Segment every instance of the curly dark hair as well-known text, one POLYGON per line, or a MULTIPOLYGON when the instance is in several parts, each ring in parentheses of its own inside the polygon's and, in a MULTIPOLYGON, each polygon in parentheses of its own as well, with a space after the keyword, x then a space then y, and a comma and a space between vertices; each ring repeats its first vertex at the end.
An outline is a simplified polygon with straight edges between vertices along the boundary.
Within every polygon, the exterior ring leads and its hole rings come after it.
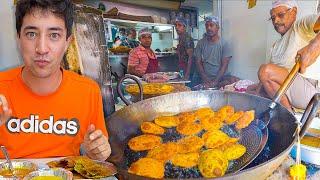
POLYGON ((63 19, 65 21, 65 25, 67 30, 67 39, 72 33, 72 29, 74 16, 73 14, 74 8, 72 3, 71 0, 18 0, 16 8, 15 17, 16 15, 16 30, 18 34, 19 37, 23 21, 24 16, 33 12, 34 11, 39 9, 43 11, 49 11, 58 17, 63 19))

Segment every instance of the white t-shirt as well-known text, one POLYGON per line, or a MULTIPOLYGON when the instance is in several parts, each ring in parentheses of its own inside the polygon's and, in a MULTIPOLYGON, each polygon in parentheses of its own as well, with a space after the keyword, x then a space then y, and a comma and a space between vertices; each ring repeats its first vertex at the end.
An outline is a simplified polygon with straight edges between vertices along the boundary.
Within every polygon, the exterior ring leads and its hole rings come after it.
MULTIPOLYGON (((287 68, 289 71, 293 67, 295 63, 295 59, 297 51, 308 45, 311 40, 316 36, 316 34, 313 29, 314 25, 320 15, 310 15, 296 21, 290 29, 278 40, 274 44, 271 50, 271 63, 287 68)), ((320 80, 320 57, 318 57, 315 63, 310 66, 306 69, 306 73, 302 74, 304 77, 313 79, 320 80)))

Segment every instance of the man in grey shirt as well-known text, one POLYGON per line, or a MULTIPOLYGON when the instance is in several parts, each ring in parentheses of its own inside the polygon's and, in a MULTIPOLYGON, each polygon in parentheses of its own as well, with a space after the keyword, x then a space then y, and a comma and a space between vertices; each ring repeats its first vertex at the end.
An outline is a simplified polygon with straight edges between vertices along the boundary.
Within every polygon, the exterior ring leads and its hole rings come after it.
POLYGON ((219 22, 217 17, 213 16, 205 17, 206 34, 205 32, 204 36, 197 44, 194 54, 196 61, 196 63, 201 80, 205 87, 215 87, 219 88, 225 85, 230 84, 239 80, 240 79, 230 75, 225 75, 226 71, 227 71, 228 65, 232 57, 226 43, 222 42, 218 32, 219 32, 219 22))

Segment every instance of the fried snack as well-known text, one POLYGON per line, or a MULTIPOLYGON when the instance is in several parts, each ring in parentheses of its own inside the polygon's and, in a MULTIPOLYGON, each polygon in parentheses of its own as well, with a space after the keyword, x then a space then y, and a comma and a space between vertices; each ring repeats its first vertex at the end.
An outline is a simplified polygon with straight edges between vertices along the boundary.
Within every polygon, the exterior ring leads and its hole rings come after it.
POLYGON ((125 46, 119 46, 114 48, 109 48, 109 52, 110 51, 114 53, 129 53, 131 50, 132 49, 125 46))
POLYGON ((78 158, 82 158, 77 156, 71 156, 73 157, 69 157, 56 161, 52 161, 47 163, 47 165, 51 168, 63 168, 68 170, 71 171, 73 170, 76 163, 76 161, 74 161, 78 158))
POLYGON ((171 158, 176 154, 178 153, 179 147, 177 144, 178 143, 168 142, 170 143, 162 144, 154 148, 149 151, 146 157, 155 159, 159 161, 164 163, 171 158))
POLYGON ((162 116, 155 118, 154 122, 156 123, 154 124, 160 125, 158 126, 169 128, 177 126, 179 124, 179 120, 177 116, 162 116))
POLYGON ((76 163, 74 167, 74 170, 84 177, 87 178, 91 179, 95 179, 104 178, 109 176, 113 174, 112 173, 109 169, 102 165, 88 158, 88 157, 83 156, 81 157, 77 157, 75 161, 76 163))
POLYGON ((206 117, 210 116, 208 117, 214 116, 215 113, 214 112, 210 107, 204 107, 202 108, 201 108, 195 111, 195 114, 196 118, 200 119, 200 120, 205 117, 206 117))
POLYGON ((129 140, 128 144, 129 148, 135 151, 140 151, 149 150, 155 148, 155 147, 160 145, 162 141, 161 137, 153 135, 142 135, 135 137, 129 140))
POLYGON ((211 130, 213 131, 209 131, 203 134, 202 138, 204 141, 206 147, 209 148, 216 148, 224 144, 229 141, 229 136, 223 132, 219 130, 211 130))
POLYGON ((204 177, 209 178, 219 177, 224 175, 227 169, 228 165, 228 161, 224 156, 222 152, 222 151, 215 149, 208 149, 210 150, 203 151, 200 155, 198 167, 200 171, 200 172, 204 177))
MULTIPOLYGON (((147 84, 143 84, 143 94, 150 95, 162 95, 171 93, 174 89, 174 87, 173 86, 169 84, 159 83, 149 83, 147 84)), ((126 91, 131 94, 138 94, 140 92, 137 84, 132 84, 127 86, 126 87, 126 91)))
POLYGON ((255 116, 255 111, 253 110, 249 111, 246 111, 242 117, 237 121, 236 122, 236 127, 237 129, 241 129, 246 127, 254 120, 255 116))
POLYGON ((227 142, 223 144, 216 148, 223 151, 224 151, 231 146, 236 144, 238 142, 239 138, 229 138, 227 142))
POLYGON ((223 121, 227 118, 232 116, 233 115, 235 110, 234 111, 234 107, 229 105, 227 105, 223 106, 223 107, 219 109, 218 113, 222 121, 223 121))
POLYGON ((197 123, 187 122, 183 122, 179 124, 176 129, 180 134, 185 135, 194 135, 198 133, 202 130, 202 126, 201 125, 197 123))
POLYGON ((186 168, 190 168, 196 166, 198 163, 199 157, 199 153, 189 153, 185 154, 176 154, 171 160, 171 161, 173 164, 173 165, 186 168))
POLYGON ((180 153, 184 153, 199 152, 199 150, 203 147, 204 143, 204 142, 200 137, 196 136, 189 136, 181 139, 177 142, 179 146, 178 152, 180 153))
POLYGON ((177 115, 177 116, 179 120, 180 123, 192 123, 196 121, 196 117, 194 113, 192 112, 183 112, 177 115))
POLYGON ((229 117, 228 117, 225 119, 225 123, 229 125, 232 124, 238 120, 240 119, 238 118, 241 118, 244 114, 244 112, 243 111, 239 111, 235 113, 231 116, 229 117))
POLYGON ((214 130, 218 130, 223 126, 223 122, 221 122, 220 118, 215 116, 208 116, 204 117, 200 119, 200 123, 203 129, 208 130, 206 131, 214 130))
POLYGON ((130 168, 128 170, 129 173, 136 174, 136 175, 148 177, 153 178, 159 178, 159 179, 164 177, 164 171, 165 171, 163 163, 151 158, 142 158, 137 161, 131 164, 130 168))
POLYGON ((232 145, 230 147, 226 148, 224 152, 227 159, 230 160, 234 160, 240 158, 244 153, 245 155, 246 149, 246 147, 240 144, 236 144, 232 145))
POLYGON ((306 178, 306 174, 307 170, 305 165, 301 164, 296 164, 291 166, 289 171, 290 177, 291 180, 305 180, 306 178))
POLYGON ((161 127, 151 122, 143 122, 140 127, 142 132, 148 134, 153 134, 160 135, 164 134, 165 130, 161 127))

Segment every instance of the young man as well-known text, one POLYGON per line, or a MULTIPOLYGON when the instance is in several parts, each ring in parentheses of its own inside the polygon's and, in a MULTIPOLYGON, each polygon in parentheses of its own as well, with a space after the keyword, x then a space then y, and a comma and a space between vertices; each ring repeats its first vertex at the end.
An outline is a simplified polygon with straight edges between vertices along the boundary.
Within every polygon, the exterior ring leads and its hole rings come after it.
POLYGON ((226 71, 227 71, 228 65, 232 57, 229 50, 227 45, 221 41, 219 34, 219 22, 217 17, 213 16, 205 17, 205 22, 206 32, 204 36, 198 43, 196 47, 195 53, 196 62, 199 73, 203 84, 207 87, 217 87, 219 88, 225 85, 235 82, 240 79, 230 75, 225 75, 226 71))
POLYGON ((191 74, 191 68, 193 60, 193 56, 194 44, 193 40, 190 35, 187 34, 186 29, 187 21, 183 18, 180 17, 176 19, 175 25, 177 33, 179 37, 179 43, 177 46, 177 53, 179 60, 179 69, 184 71, 184 79, 188 80, 191 74))
POLYGON ((143 29, 139 31, 139 36, 138 36, 140 43, 140 45, 132 50, 129 55, 128 64, 128 73, 136 75, 141 77, 142 76, 147 73, 153 73, 158 72, 159 65, 158 62, 157 58, 155 54, 151 48, 152 39, 151 32, 146 28, 143 29))
MULTIPOLYGON (((12 158, 41 158, 65 156, 74 156, 80 154, 80 145, 85 154, 92 159, 105 160, 109 157, 111 150, 108 139, 102 108, 102 99, 98 85, 94 81, 65 70, 60 67, 61 62, 70 42, 73 22, 73 6, 71 0, 58 0, 54 1, 44 0, 19 0, 16 7, 16 20, 17 40, 24 63, 22 67, 15 68, 4 72, 0 72, 0 144, 6 146, 12 158)), ((3 158, 2 153, 0 157, 3 158)))
POLYGON ((302 64, 301 71, 305 74, 298 74, 295 80, 289 88, 281 100, 281 102, 287 109, 291 110, 292 106, 297 108, 304 109, 314 94, 320 92, 319 82, 320 78, 320 61, 317 61, 320 51, 320 39, 317 33, 320 29, 320 20, 319 15, 310 15, 298 20, 296 19, 297 13, 297 3, 293 0, 277 0, 272 3, 272 8, 270 12, 271 19, 275 29, 282 37, 274 43, 271 52, 271 63, 260 66, 259 74, 259 78, 263 88, 269 98, 272 98, 279 88, 287 76, 290 70, 295 63, 296 55, 301 55, 302 64), (306 69, 307 66, 311 67, 306 69))

